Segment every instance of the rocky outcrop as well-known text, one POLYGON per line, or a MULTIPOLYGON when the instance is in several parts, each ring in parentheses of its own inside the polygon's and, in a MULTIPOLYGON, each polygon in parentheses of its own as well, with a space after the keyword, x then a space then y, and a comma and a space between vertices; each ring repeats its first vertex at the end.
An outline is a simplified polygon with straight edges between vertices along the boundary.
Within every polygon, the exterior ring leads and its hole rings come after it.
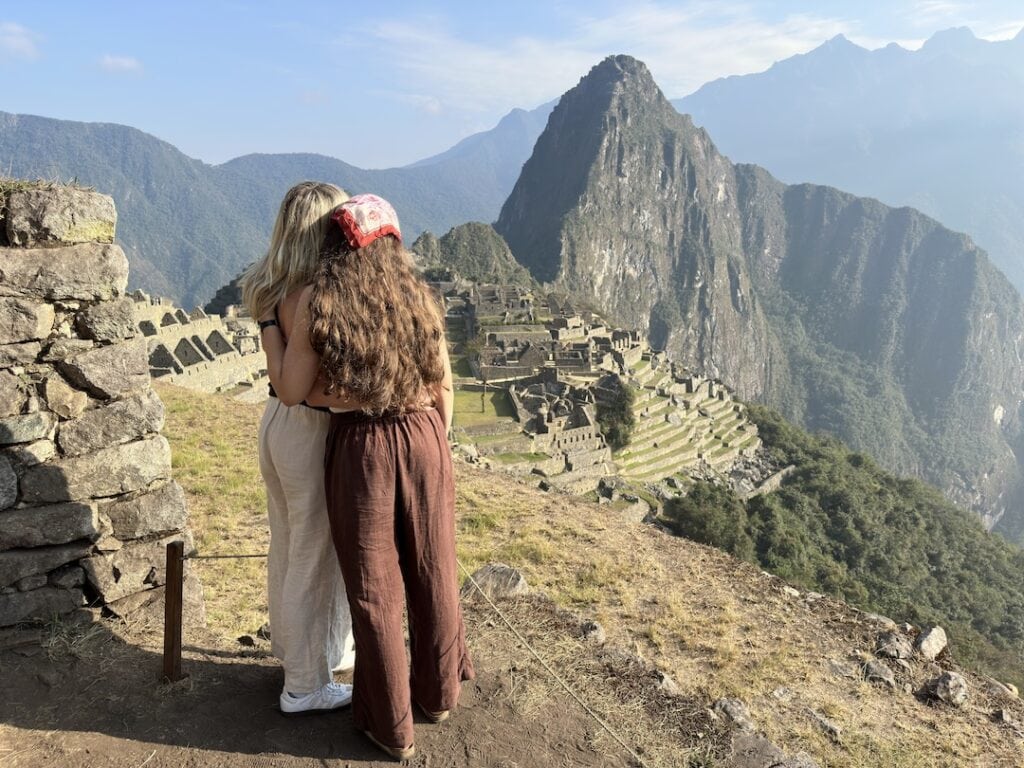
POLYGON ((556 106, 495 226, 534 277, 601 305, 615 323, 644 330, 652 345, 693 370, 724 381, 743 399, 763 399, 806 428, 833 432, 856 449, 870 452, 889 470, 921 477, 942 488, 952 500, 977 512, 990 527, 1011 511, 1003 527, 1024 537, 1024 474, 1019 457, 1024 434, 1018 403, 1024 402, 1024 301, 968 238, 909 208, 896 209, 819 185, 784 185, 756 166, 734 165, 717 152, 709 136, 669 105, 642 62, 616 55, 598 64, 556 106))
MULTIPOLYGON (((103 606, 119 612, 145 604, 162 584, 164 545, 175 538, 189 540, 184 495, 171 478, 170 449, 162 435, 163 407, 150 385, 146 344, 135 329, 131 300, 126 300, 127 260, 113 240, 116 217, 111 198, 84 190, 58 186, 18 184, 6 192, 6 219, 0 222, 7 244, 0 248, 0 626, 71 612, 85 605, 103 606)), ((191 619, 202 620, 202 597, 194 575, 188 572, 186 589, 191 619)))
POLYGON ((646 331, 652 345, 713 378, 722 377, 746 399, 761 394, 768 376, 769 339, 763 314, 753 295, 748 268, 742 256, 742 232, 736 210, 737 193, 732 165, 717 153, 708 136, 670 106, 641 62, 619 55, 599 63, 555 108, 495 226, 517 258, 537 278, 596 302, 617 324, 646 331))

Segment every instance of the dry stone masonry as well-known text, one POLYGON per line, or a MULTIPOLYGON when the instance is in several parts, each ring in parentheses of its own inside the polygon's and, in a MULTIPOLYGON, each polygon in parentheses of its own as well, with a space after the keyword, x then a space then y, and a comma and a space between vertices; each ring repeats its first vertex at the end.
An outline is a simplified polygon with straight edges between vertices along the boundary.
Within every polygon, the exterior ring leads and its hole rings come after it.
MULTIPOLYGON (((0 181, 0 626, 76 612, 84 606, 101 607, 121 616, 161 602, 166 542, 183 538, 191 549, 184 494, 171 477, 170 447, 160 432, 164 422, 163 404, 151 389, 147 340, 137 331, 133 300, 125 296, 129 265, 120 247, 113 243, 117 215, 110 197, 74 187, 0 181)), ((186 601, 193 620, 202 620, 202 594, 195 576, 186 569, 186 601)))
POLYGON ((515 418, 468 426, 455 425, 461 451, 474 460, 484 456, 492 465, 513 473, 544 475, 545 485, 583 494, 600 488, 604 478, 616 475, 659 496, 674 496, 694 478, 720 480, 746 496, 766 491, 784 477, 760 457, 761 439, 733 392, 719 380, 706 378, 671 361, 664 352, 652 351, 640 331, 610 327, 600 316, 573 303, 573 298, 553 292, 545 295, 514 285, 479 285, 460 281, 432 284, 445 303, 447 332, 454 356, 464 355, 472 375, 456 382, 463 390, 498 389, 505 391, 515 418), (636 426, 629 446, 613 454, 596 419, 597 407, 612 401, 621 386, 633 391, 633 413, 636 426))
POLYGON ((235 306, 228 306, 225 315, 208 314, 198 307, 187 313, 165 298, 153 298, 141 291, 131 293, 138 330, 146 339, 150 375, 189 389, 207 392, 229 392, 240 399, 260 401, 267 397, 267 382, 265 358, 260 347, 257 323, 235 306))

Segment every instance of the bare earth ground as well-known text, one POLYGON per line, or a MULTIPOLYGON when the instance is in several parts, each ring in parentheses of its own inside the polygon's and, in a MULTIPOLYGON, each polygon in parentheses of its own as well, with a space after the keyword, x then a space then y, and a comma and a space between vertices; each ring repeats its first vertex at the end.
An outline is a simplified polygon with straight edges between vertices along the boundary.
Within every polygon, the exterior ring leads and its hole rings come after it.
MULTIPOLYGON (((897 671, 897 691, 835 674, 835 661, 859 671, 858 652, 872 651, 877 630, 863 614, 838 601, 787 592, 784 583, 715 550, 682 540, 630 519, 628 511, 538 490, 528 483, 461 464, 458 469, 458 530, 460 559, 470 570, 487 561, 501 561, 522 569, 537 595, 501 603, 515 625, 591 706, 650 766, 751 766, 732 754, 723 725, 708 714, 713 701, 727 695, 747 702, 758 729, 791 755, 807 753, 822 767, 1024 766, 1024 705, 990 698, 981 678, 966 672, 971 698, 960 710, 931 702, 920 693, 926 679, 956 665, 950 656, 897 671), (607 647, 589 645, 577 636, 580 617, 597 619, 608 633, 607 647), (818 715, 838 727, 831 735, 819 724, 818 715), (657 668, 675 682, 658 687, 657 668)), ((281 679, 277 662, 234 641, 266 620, 262 560, 198 562, 208 607, 208 628, 191 628, 186 639, 188 680, 170 687, 156 684, 161 643, 157 625, 142 620, 75 627, 55 625, 40 645, 38 634, 0 634, 0 768, 45 765, 122 766, 375 766, 380 755, 354 731, 347 712, 288 720, 274 709, 281 679)), ((479 677, 464 686, 464 705, 445 725, 418 724, 415 766, 630 766, 626 753, 556 685, 484 604, 466 600, 467 629, 479 677)), ((177 477, 186 490, 200 552, 265 551, 267 535, 253 448, 260 409, 162 386, 177 477)))
MULTIPOLYGON (((383 766, 380 753, 354 730, 348 712, 286 718, 275 709, 282 678, 276 661, 259 653, 220 648, 205 631, 193 631, 187 639, 184 666, 190 678, 170 686, 159 684, 160 637, 148 632, 112 632, 107 623, 83 627, 62 627, 56 639, 28 632, 6 635, 0 662, 5 687, 0 709, 0 766, 223 766, 234 768, 273 766, 383 766)), ((438 725, 417 721, 418 755, 409 766, 495 766, 512 767, 629 765, 619 747, 594 730, 596 726, 567 697, 552 690, 536 664, 526 662, 499 631, 485 626, 478 609, 470 605, 467 617, 476 639, 473 649, 479 668, 478 680, 464 684, 462 705, 448 722, 438 725)), ((534 616, 558 623, 550 606, 521 605, 534 616)), ((610 684, 629 696, 637 682, 624 675, 610 684)), ((561 627, 549 626, 531 634, 553 638, 561 627)))

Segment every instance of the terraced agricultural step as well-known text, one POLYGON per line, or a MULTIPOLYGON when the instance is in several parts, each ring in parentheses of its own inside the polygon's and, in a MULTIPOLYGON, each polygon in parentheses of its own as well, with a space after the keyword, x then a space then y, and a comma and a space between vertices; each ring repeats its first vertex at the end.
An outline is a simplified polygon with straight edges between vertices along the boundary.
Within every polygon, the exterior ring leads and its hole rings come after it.
POLYGON ((743 424, 742 420, 721 429, 716 429, 715 433, 722 442, 730 444, 737 441, 739 437, 745 434, 742 430, 743 424))
POLYGON ((657 447, 651 447, 644 450, 621 455, 616 459, 626 467, 636 467, 658 461, 665 457, 687 452, 693 449, 696 453, 696 447, 691 435, 683 432, 669 439, 659 442, 657 447))
POLYGON ((662 418, 675 407, 669 398, 659 398, 656 400, 652 400, 642 408, 638 409, 634 407, 634 414, 637 420, 657 418, 662 418), (648 413, 644 414, 642 412, 645 407, 648 413))
POLYGON ((623 456, 630 454, 635 455, 666 444, 675 444, 682 440, 695 441, 696 433, 691 425, 677 425, 664 421, 664 425, 655 430, 639 434, 635 434, 630 444, 622 452, 623 456))
POLYGON ((726 400, 719 400, 716 398, 705 402, 701 407, 710 414, 717 416, 725 412, 734 410, 736 404, 732 401, 726 400))
POLYGON ((737 448, 730 448, 729 450, 722 454, 715 456, 708 456, 704 458, 712 468, 716 469, 716 470, 725 465, 730 464, 738 457, 739 451, 737 448))
POLYGON ((693 465, 698 461, 697 452, 691 449, 684 452, 662 458, 657 461, 648 463, 641 467, 637 467, 623 471, 624 476, 644 480, 656 480, 676 474, 685 468, 693 465))

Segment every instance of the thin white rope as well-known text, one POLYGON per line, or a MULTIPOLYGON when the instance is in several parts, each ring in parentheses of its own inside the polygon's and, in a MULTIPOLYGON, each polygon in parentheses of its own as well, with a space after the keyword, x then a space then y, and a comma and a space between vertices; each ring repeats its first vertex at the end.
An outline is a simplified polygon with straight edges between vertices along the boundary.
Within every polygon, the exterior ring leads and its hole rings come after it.
POLYGON ((643 768, 648 768, 647 763, 598 715, 583 700, 554 670, 538 653, 517 629, 481 587, 461 562, 457 560, 459 567, 476 589, 519 641, 576 702, 643 768))

